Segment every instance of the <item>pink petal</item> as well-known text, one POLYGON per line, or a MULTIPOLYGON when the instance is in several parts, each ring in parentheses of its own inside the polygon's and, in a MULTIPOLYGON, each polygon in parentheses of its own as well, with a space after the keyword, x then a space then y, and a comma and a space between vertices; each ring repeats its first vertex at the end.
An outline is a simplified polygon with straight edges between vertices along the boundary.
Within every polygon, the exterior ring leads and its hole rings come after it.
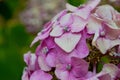
POLYGON ((72 59, 71 58, 69 55, 73 54, 71 53, 67 54, 67 52, 66 52, 58 46, 56 44, 56 48, 55 46, 57 53, 56 51, 57 57, 56 58, 61 62, 68 62, 72 59))
POLYGON ((42 40, 48 37, 50 32, 52 28, 50 27, 54 24, 52 22, 48 22, 48 23, 44 25, 44 29, 42 31, 37 34, 37 36, 32 42, 30 46, 34 46, 32 45, 35 44, 37 41, 42 40))
POLYGON ((105 74, 107 75, 104 75, 98 78, 101 80, 112 80, 110 75, 109 74, 105 74))
POLYGON ((56 25, 56 27, 55 25, 50 33, 50 36, 57 37, 62 35, 63 33, 63 29, 64 28, 60 27, 60 25, 56 25))
POLYGON ((102 27, 101 22, 99 19, 96 19, 98 18, 92 15, 89 20, 88 23, 87 27, 86 25, 87 29, 87 33, 92 34, 94 34, 94 37, 92 41, 92 45, 96 46, 94 45, 97 45, 95 43, 97 39, 100 35, 100 31, 102 31, 102 27))
POLYGON ((30 70, 34 70, 35 69, 35 65, 36 61, 37 58, 35 54, 31 54, 31 52, 28 52, 28 53, 24 55, 24 60, 28 66, 28 67, 30 70))
POLYGON ((84 29, 87 23, 87 21, 79 17, 80 16, 73 15, 73 21, 74 19, 73 24, 69 25, 71 26, 71 31, 74 32, 79 32, 84 29))
POLYGON ((31 47, 37 42, 40 40, 38 35, 37 37, 35 37, 30 46, 31 47))
POLYGON ((49 37, 44 40, 46 45, 44 45, 48 47, 48 49, 51 49, 55 47, 54 39, 55 38, 49 37))
POLYGON ((52 80, 52 76, 51 75, 40 70, 35 71, 32 75, 31 74, 30 80, 52 80))
POLYGON ((45 57, 41 56, 38 57, 38 61, 39 67, 42 69, 40 70, 46 71, 50 71, 51 69, 50 65, 49 67, 45 59, 45 57))
POLYGON ((40 55, 42 51, 40 50, 44 49, 42 48, 46 46, 42 40, 41 45, 38 45, 35 52, 36 55, 40 55))
POLYGON ((64 27, 68 26, 67 27, 71 24, 72 24, 73 20, 71 13, 69 13, 61 17, 60 21, 60 25, 64 27))
POLYGON ((55 67, 56 65, 56 59, 57 61, 56 56, 54 52, 51 52, 47 55, 46 60, 47 64, 51 67, 55 67))
POLYGON ((96 77, 92 77, 90 78, 84 80, 100 80, 96 77))
POLYGON ((48 37, 51 30, 51 27, 49 30, 43 33, 43 32, 38 33, 37 37, 33 40, 30 46, 34 46, 32 45, 34 44, 40 40, 42 40, 48 37))
POLYGON ((56 75, 58 79, 63 80, 70 80, 68 79, 69 77, 69 72, 67 71, 65 71, 57 69, 55 71, 55 75, 56 75))
POLYGON ((76 77, 72 74, 70 74, 68 80, 82 80, 76 77))
POLYGON ((95 9, 98 4, 99 4, 101 0, 89 0, 86 6, 86 7, 90 7, 92 11, 94 9, 95 9))
POLYGON ((28 71, 25 70, 23 71, 22 80, 29 80, 29 75, 28 71))
POLYGON ((88 7, 89 8, 84 8, 77 10, 76 10, 74 14, 81 17, 82 18, 86 20, 86 18, 87 20, 90 14, 90 8, 88 7))
POLYGON ((85 77, 87 75, 88 71, 88 67, 89 67, 88 63, 84 60, 79 58, 73 57, 71 59, 71 63, 73 67, 71 72, 72 74, 73 75, 78 78, 85 77))
POLYGON ((86 18, 87 20, 92 10, 99 4, 100 0, 90 0, 92 1, 88 1, 90 2, 83 7, 85 8, 80 8, 80 9, 75 11, 75 14, 86 20, 86 18))
POLYGON ((114 26, 112 25, 104 24, 105 28, 104 26, 105 29, 106 37, 110 39, 116 39, 120 37, 120 28, 114 28, 110 26, 114 26))
POLYGON ((70 52, 75 48, 79 41, 81 37, 81 34, 75 34, 69 33, 65 33, 65 34, 58 38, 55 38, 55 43, 62 49, 68 53, 70 52))
POLYGON ((86 42, 86 39, 83 35, 77 46, 75 50, 76 50, 77 56, 77 57, 82 58, 83 58, 87 57, 89 53, 89 49, 86 42))

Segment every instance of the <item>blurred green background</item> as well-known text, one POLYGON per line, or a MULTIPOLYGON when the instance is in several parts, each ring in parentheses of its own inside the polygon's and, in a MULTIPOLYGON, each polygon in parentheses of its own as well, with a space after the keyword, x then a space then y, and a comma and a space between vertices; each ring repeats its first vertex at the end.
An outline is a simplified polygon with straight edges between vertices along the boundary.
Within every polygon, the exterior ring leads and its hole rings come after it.
POLYGON ((0 80, 21 80, 21 77, 23 69, 25 65, 23 61, 23 53, 25 53, 29 50, 29 46, 34 37, 34 35, 28 34, 25 29, 24 25, 20 22, 19 18, 19 14, 22 9, 24 9, 26 2, 25 0, 0 0, 0 80))
MULTIPOLYGON (((27 5, 28 0, 0 0, 0 80, 21 80, 22 73, 25 66, 25 64, 23 60, 23 54, 29 51, 30 50, 32 50, 33 53, 35 50, 36 45, 31 48, 29 46, 36 35, 37 31, 36 33, 29 33, 26 29, 25 25, 20 21, 20 14, 26 7, 26 3, 27 5)), ((87 0, 67 0, 69 3, 75 6, 77 6, 85 2, 87 0)))

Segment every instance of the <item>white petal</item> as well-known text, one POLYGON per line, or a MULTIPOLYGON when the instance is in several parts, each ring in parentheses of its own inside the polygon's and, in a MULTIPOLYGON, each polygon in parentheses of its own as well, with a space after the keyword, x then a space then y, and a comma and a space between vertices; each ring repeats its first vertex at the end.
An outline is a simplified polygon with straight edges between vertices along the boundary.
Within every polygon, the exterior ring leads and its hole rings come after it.
POLYGON ((113 40, 111 40, 103 38, 99 38, 97 41, 97 47, 104 55, 107 51, 107 50, 115 46, 120 44, 120 40, 119 39, 113 40))
POLYGON ((87 27, 86 25, 88 33, 91 34, 98 32, 102 29, 101 21, 97 19, 96 18, 96 17, 92 15, 89 20, 88 23, 87 27))
POLYGON ((63 31, 63 29, 58 25, 56 25, 50 33, 51 34, 49 35, 54 37, 62 35, 63 31))
POLYGON ((98 15, 99 16, 105 20, 112 20, 113 15, 112 14, 112 13, 114 10, 112 6, 108 5, 102 5, 104 6, 99 6, 97 10, 96 11, 96 12, 98 15))
POLYGON ((76 10, 77 11, 73 14, 77 15, 86 20, 86 18, 87 20, 90 14, 90 8, 82 8, 84 9, 76 10))
POLYGON ((70 11, 74 11, 78 8, 67 3, 66 6, 66 8, 70 11))
POLYGON ((102 0, 88 0, 88 2, 86 6, 86 7, 90 7, 92 11, 95 7, 96 9, 96 7, 100 2, 102 0))
POLYGON ((113 78, 115 78, 118 72, 120 71, 118 67, 113 64, 105 64, 103 67, 102 72, 108 74, 113 78))
POLYGON ((72 24, 73 20, 71 13, 69 13, 61 17, 60 22, 60 26, 61 24, 64 28, 64 26, 70 26, 68 25, 72 24))
POLYGON ((69 53, 70 52, 75 48, 79 41, 81 37, 81 34, 77 34, 67 33, 62 36, 58 38, 55 38, 55 43, 61 48, 65 51, 69 53))
POLYGON ((80 16, 72 15, 74 16, 73 20, 74 20, 72 25, 71 26, 71 31, 74 32, 79 32, 84 29, 88 21, 85 20, 79 17, 80 16))

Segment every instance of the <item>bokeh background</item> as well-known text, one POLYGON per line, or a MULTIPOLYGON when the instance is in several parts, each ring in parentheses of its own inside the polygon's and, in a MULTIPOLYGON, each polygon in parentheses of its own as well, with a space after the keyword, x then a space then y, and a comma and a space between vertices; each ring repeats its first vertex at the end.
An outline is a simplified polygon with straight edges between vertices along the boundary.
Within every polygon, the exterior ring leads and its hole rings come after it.
MULTIPOLYGON (((88 0, 0 0, 0 80, 21 80, 22 73, 25 66, 23 59, 24 52, 25 53, 29 51, 34 52, 37 45, 36 43, 31 49, 30 46, 30 45, 32 41, 37 34, 42 28, 43 25, 47 22, 54 16, 59 12, 65 8, 65 3, 67 2, 75 6, 78 6, 86 1, 88 0)), ((102 3, 100 4, 104 4, 108 3, 115 7, 119 12, 120 10, 120 0, 102 0, 102 3)))

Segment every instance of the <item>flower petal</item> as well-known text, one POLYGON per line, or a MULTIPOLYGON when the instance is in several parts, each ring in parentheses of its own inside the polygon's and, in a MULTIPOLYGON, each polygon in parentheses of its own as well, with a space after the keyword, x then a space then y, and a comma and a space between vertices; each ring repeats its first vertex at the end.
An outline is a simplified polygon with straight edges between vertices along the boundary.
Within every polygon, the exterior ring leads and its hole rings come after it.
POLYGON ((72 73, 75 77, 80 78, 86 76, 88 72, 88 67, 89 67, 88 63, 84 60, 79 58, 73 57, 71 59, 71 63, 73 67, 72 69, 72 73))
POLYGON ((25 70, 23 71, 22 80, 29 80, 29 74, 27 70, 25 70))
POLYGON ((50 74, 46 73, 41 70, 38 70, 36 71, 31 75, 30 80, 52 80, 52 76, 50 74))
POLYGON ((87 21, 79 17, 80 16, 73 15, 73 21, 74 19, 73 24, 69 25, 71 26, 71 32, 79 32, 84 29, 87 23, 87 21))
POLYGON ((107 75, 104 75, 98 78, 101 80, 112 80, 110 75, 109 74, 105 74, 107 75))
POLYGON ((102 71, 100 72, 104 74, 102 75, 106 74, 109 74, 113 80, 114 79, 115 79, 117 75, 120 70, 118 67, 113 64, 105 64, 103 67, 102 71))
POLYGON ((89 49, 86 42, 86 39, 83 35, 77 46, 75 50, 76 50, 77 56, 77 57, 82 58, 83 58, 87 57, 89 53, 89 49))
POLYGON ((51 52, 47 55, 46 60, 47 64, 51 67, 55 67, 56 65, 56 56, 54 52, 51 52))
POLYGON ((97 46, 96 46, 104 55, 107 51, 107 50, 115 46, 120 44, 120 40, 119 39, 113 40, 111 40, 103 38, 98 38, 96 42, 97 46))
POLYGON ((46 71, 50 71, 51 69, 50 65, 49 67, 45 59, 45 57, 41 56, 38 57, 38 61, 39 67, 42 69, 40 70, 46 71))
POLYGON ((104 6, 99 6, 96 11, 97 15, 101 18, 105 20, 112 20, 113 17, 112 12, 113 11, 114 11, 113 7, 109 5, 102 5, 104 6))
POLYGON ((44 32, 42 32, 38 33, 37 37, 33 40, 30 46, 31 46, 37 42, 37 41, 42 40, 48 37, 51 30, 51 27, 48 31, 44 32))
POLYGON ((57 26, 53 27, 52 31, 50 32, 50 36, 57 37, 62 35, 63 33, 63 29, 64 28, 60 27, 60 25, 55 25, 57 26))
POLYGON ((118 39, 120 36, 120 28, 117 29, 112 27, 110 27, 114 25, 104 24, 105 28, 104 26, 105 29, 106 37, 110 39, 118 39))
POLYGON ((95 16, 91 15, 90 20, 89 18, 88 25, 85 27, 87 27, 87 31, 89 34, 93 34, 100 31, 101 29, 102 31, 102 28, 101 21, 96 18, 95 16))
POLYGON ((67 26, 67 27, 71 24, 72 24, 73 21, 71 13, 69 13, 65 15, 60 18, 60 25, 64 27, 67 26))
POLYGON ((69 72, 67 71, 65 71, 57 69, 55 71, 55 75, 56 75, 58 79, 63 80, 69 80, 69 72))
POLYGON ((87 33, 92 34, 94 34, 94 37, 92 41, 92 45, 96 46, 94 45, 97 45, 95 43, 97 39, 100 35, 100 31, 102 31, 102 27, 101 22, 99 19, 96 19, 98 18, 93 15, 91 15, 90 19, 89 19, 87 27, 86 25, 87 29, 87 33))
POLYGON ((87 20, 90 14, 90 8, 88 7, 89 8, 84 8, 77 10, 76 10, 74 14, 81 17, 82 18, 86 20, 86 18, 87 20))
POLYGON ((70 52, 75 48, 79 41, 81 37, 81 34, 77 34, 67 33, 58 38, 55 38, 55 42, 60 48, 69 53, 70 52))
POLYGON ((28 52, 28 53, 24 55, 24 60, 28 66, 29 69, 31 70, 35 70, 35 66, 36 60, 37 58, 35 54, 31 54, 31 52, 28 52))
POLYGON ((82 7, 84 8, 81 8, 75 11, 75 14, 86 20, 86 18, 87 20, 92 10, 99 4, 100 0, 92 0, 88 2, 89 3, 84 6, 82 7))
POLYGON ((67 3, 66 6, 66 7, 68 11, 72 11, 72 12, 78 9, 77 8, 77 7, 70 5, 72 4, 67 3))
POLYGON ((64 10, 62 11, 55 16, 52 20, 52 23, 56 22, 57 20, 67 13, 67 12, 68 11, 64 10))
POLYGON ((89 0, 87 4, 86 3, 86 7, 90 7, 91 9, 91 10, 95 9, 98 4, 99 4, 101 0, 89 0))

